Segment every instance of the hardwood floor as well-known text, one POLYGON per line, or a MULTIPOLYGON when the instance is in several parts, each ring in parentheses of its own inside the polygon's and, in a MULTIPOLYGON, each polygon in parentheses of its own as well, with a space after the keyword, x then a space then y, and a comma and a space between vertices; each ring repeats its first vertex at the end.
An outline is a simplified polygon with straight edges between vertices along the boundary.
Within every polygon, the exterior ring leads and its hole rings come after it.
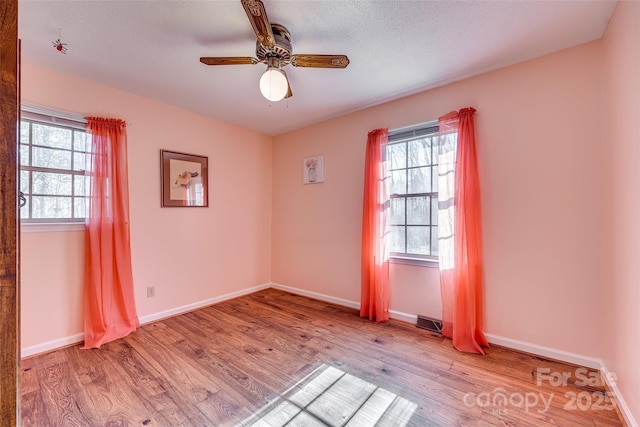
POLYGON ((250 426, 306 426, 347 425, 356 427, 379 426, 623 426, 596 375, 572 366, 497 347, 489 348, 486 356, 463 354, 453 349, 450 341, 400 321, 376 324, 360 318, 355 310, 276 290, 269 289, 144 326, 126 338, 105 345, 99 350, 83 350, 75 346, 28 358, 22 361, 22 426, 250 426))

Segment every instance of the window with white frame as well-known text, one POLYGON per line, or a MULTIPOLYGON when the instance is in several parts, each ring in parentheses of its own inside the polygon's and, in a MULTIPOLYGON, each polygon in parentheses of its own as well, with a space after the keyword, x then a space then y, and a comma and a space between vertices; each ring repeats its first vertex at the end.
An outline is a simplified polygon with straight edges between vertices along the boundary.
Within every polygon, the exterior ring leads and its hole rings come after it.
POLYGON ((91 137, 85 131, 86 123, 65 118, 23 110, 21 114, 20 129, 19 160, 20 172, 19 183, 24 205, 20 209, 21 222, 27 223, 84 222, 86 215, 89 177, 86 172, 91 148, 91 137))
POLYGON ((390 131, 386 156, 390 181, 389 189, 390 195, 390 254, 392 258, 408 258, 438 262, 438 124, 429 124, 407 130, 390 131))

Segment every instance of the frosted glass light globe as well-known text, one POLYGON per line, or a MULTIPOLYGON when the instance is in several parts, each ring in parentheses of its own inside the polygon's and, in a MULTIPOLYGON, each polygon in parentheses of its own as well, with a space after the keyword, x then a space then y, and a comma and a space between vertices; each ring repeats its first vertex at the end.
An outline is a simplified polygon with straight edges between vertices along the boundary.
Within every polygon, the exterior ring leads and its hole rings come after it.
POLYGON ((259 83, 261 94, 270 101, 275 102, 282 100, 286 95, 288 91, 288 83, 285 74, 280 70, 276 68, 268 68, 262 76, 259 83))

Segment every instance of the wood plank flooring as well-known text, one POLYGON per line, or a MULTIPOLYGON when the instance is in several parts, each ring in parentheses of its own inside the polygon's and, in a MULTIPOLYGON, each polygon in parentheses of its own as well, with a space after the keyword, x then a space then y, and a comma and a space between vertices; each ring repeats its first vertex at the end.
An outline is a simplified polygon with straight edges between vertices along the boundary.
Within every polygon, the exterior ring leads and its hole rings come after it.
POLYGON ((573 366, 497 347, 489 348, 486 356, 463 354, 453 349, 450 341, 409 324, 393 321, 379 325, 358 317, 358 311, 273 289, 269 289, 143 326, 126 338, 105 345, 99 350, 81 350, 79 345, 22 360, 22 426, 354 426, 623 426, 596 374, 573 366))

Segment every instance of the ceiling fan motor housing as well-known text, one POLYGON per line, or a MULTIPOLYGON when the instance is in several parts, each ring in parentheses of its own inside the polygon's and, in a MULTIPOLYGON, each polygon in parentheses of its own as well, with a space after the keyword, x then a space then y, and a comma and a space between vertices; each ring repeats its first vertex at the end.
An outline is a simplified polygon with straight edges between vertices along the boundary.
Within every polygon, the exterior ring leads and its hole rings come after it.
POLYGON ((278 24, 271 24, 272 31, 274 36, 275 44, 273 47, 269 47, 262 44, 258 41, 256 43, 256 57, 262 62, 268 62, 268 58, 273 57, 277 58, 282 66, 289 64, 291 59, 291 53, 292 49, 290 32, 283 26, 278 24))

